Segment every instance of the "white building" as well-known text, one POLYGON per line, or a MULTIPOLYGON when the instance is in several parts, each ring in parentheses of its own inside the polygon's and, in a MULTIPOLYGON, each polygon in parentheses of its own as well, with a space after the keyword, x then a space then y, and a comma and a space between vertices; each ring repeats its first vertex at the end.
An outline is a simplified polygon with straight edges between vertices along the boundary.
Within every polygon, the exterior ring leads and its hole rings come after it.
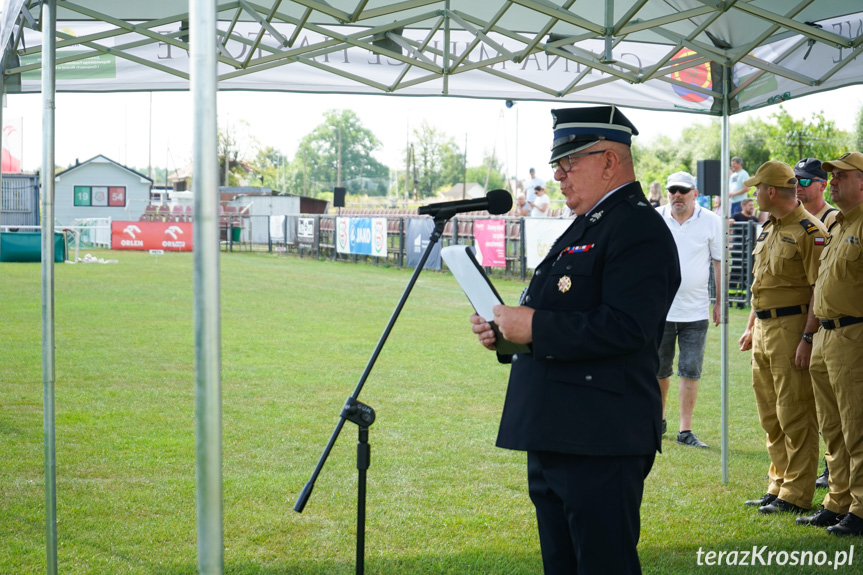
POLYGON ((61 225, 71 225, 75 219, 90 218, 110 218, 115 221, 138 221, 149 203, 153 181, 144 175, 128 168, 102 155, 99 155, 55 175, 55 221, 61 225))

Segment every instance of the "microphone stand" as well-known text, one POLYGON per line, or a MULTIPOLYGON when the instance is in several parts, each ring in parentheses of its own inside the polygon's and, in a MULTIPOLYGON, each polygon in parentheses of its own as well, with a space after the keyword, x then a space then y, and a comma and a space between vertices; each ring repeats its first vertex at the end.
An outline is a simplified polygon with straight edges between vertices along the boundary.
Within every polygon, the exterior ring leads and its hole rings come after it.
POLYGON ((431 235, 428 245, 410 279, 352 394, 347 399, 341 412, 336 426, 309 480, 304 487, 293 508, 297 513, 302 513, 322 469, 346 421, 350 421, 359 425, 359 440, 357 448, 358 487, 356 575, 363 575, 364 571, 366 474, 370 461, 370 446, 368 442, 368 431, 375 418, 374 409, 361 403, 357 399, 372 369, 434 246, 442 235, 446 223, 456 212, 454 208, 447 210, 439 210, 434 217, 435 227, 431 235))

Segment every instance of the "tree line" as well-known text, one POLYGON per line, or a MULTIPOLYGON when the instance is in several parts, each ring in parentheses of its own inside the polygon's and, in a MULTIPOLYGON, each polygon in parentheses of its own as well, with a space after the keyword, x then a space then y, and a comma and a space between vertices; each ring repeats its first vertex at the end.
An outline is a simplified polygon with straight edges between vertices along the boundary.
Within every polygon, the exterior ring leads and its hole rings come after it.
MULTIPOLYGON (((517 180, 518 174, 505 174, 501 161, 488 151, 481 165, 466 166, 465 152, 454 139, 426 122, 413 129, 412 140, 402 151, 403 163, 399 166, 386 166, 373 156, 383 146, 372 130, 364 126, 354 111, 344 109, 327 111, 321 124, 301 138, 293 159, 270 146, 262 146, 250 134, 251 128, 242 120, 219 134, 220 182, 225 185, 267 186, 276 192, 331 199, 333 187, 344 187, 350 196, 423 200, 435 196, 462 182, 482 184, 486 189, 506 188, 508 181, 517 180)), ((766 160, 781 160, 793 166, 802 157, 834 159, 846 152, 863 149, 863 109, 859 110, 853 131, 841 130, 820 112, 810 117, 796 118, 780 106, 768 119, 750 118, 743 122, 732 122, 730 133, 730 152, 743 159, 744 166, 751 174, 766 160)), ((696 174, 698 160, 721 158, 721 119, 713 118, 706 124, 694 124, 683 129, 679 138, 660 136, 648 143, 633 143, 636 175, 645 186, 654 179, 664 182, 669 174, 680 170, 696 174)), ((562 199, 557 182, 549 181, 548 190, 552 199, 562 199)))

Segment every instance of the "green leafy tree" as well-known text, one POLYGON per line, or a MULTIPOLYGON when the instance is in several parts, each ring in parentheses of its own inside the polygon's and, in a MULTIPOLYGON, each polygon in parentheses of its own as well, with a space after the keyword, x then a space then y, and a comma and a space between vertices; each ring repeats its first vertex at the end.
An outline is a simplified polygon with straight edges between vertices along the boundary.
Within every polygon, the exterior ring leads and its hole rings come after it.
POLYGON ((286 157, 281 152, 269 146, 259 148, 252 164, 258 176, 252 183, 253 186, 259 186, 268 187, 274 190, 280 190, 282 185, 281 171, 283 171, 286 163, 286 157))
POLYGON ((814 114, 811 120, 793 118, 781 105, 778 112, 771 115, 772 122, 766 143, 770 151, 770 159, 781 161, 793 165, 800 159, 805 157, 828 158, 835 158, 847 151, 851 139, 848 133, 837 128, 834 122, 826 119, 822 112, 814 114))
POLYGON ((251 135, 249 122, 240 120, 227 126, 225 130, 219 129, 218 136, 219 180, 221 186, 238 186, 247 179, 251 179, 245 166, 252 152, 259 147, 257 140, 251 135), (226 182, 226 173, 225 164, 227 160, 228 166, 228 177, 226 182))
POLYGON ((339 186, 344 187, 352 194, 386 195, 388 180, 388 169, 371 154, 382 146, 376 136, 364 126, 352 110, 330 110, 324 114, 324 121, 301 140, 293 161, 286 171, 287 189, 303 195, 321 196, 332 192, 333 187, 339 186))

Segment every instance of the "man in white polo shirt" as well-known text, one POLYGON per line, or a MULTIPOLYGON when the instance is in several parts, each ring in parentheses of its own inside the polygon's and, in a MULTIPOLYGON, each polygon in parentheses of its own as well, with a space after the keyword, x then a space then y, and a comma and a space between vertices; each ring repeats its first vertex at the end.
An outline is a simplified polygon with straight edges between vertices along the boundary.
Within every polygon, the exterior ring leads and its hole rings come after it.
POLYGON ((676 342, 680 351, 678 362, 680 415, 677 443, 691 447, 708 448, 707 444, 698 439, 692 431, 692 418, 700 381, 709 317, 709 298, 708 289, 710 265, 713 264, 716 302, 713 308, 714 325, 719 325, 721 314, 720 263, 722 255, 723 232, 720 217, 695 203, 698 193, 694 177, 686 172, 676 172, 667 179, 668 203, 657 208, 672 233, 678 250, 681 275, 681 283, 667 316, 664 334, 659 348, 660 366, 657 376, 661 388, 663 413, 662 430, 666 427, 665 408, 673 367, 676 342))

